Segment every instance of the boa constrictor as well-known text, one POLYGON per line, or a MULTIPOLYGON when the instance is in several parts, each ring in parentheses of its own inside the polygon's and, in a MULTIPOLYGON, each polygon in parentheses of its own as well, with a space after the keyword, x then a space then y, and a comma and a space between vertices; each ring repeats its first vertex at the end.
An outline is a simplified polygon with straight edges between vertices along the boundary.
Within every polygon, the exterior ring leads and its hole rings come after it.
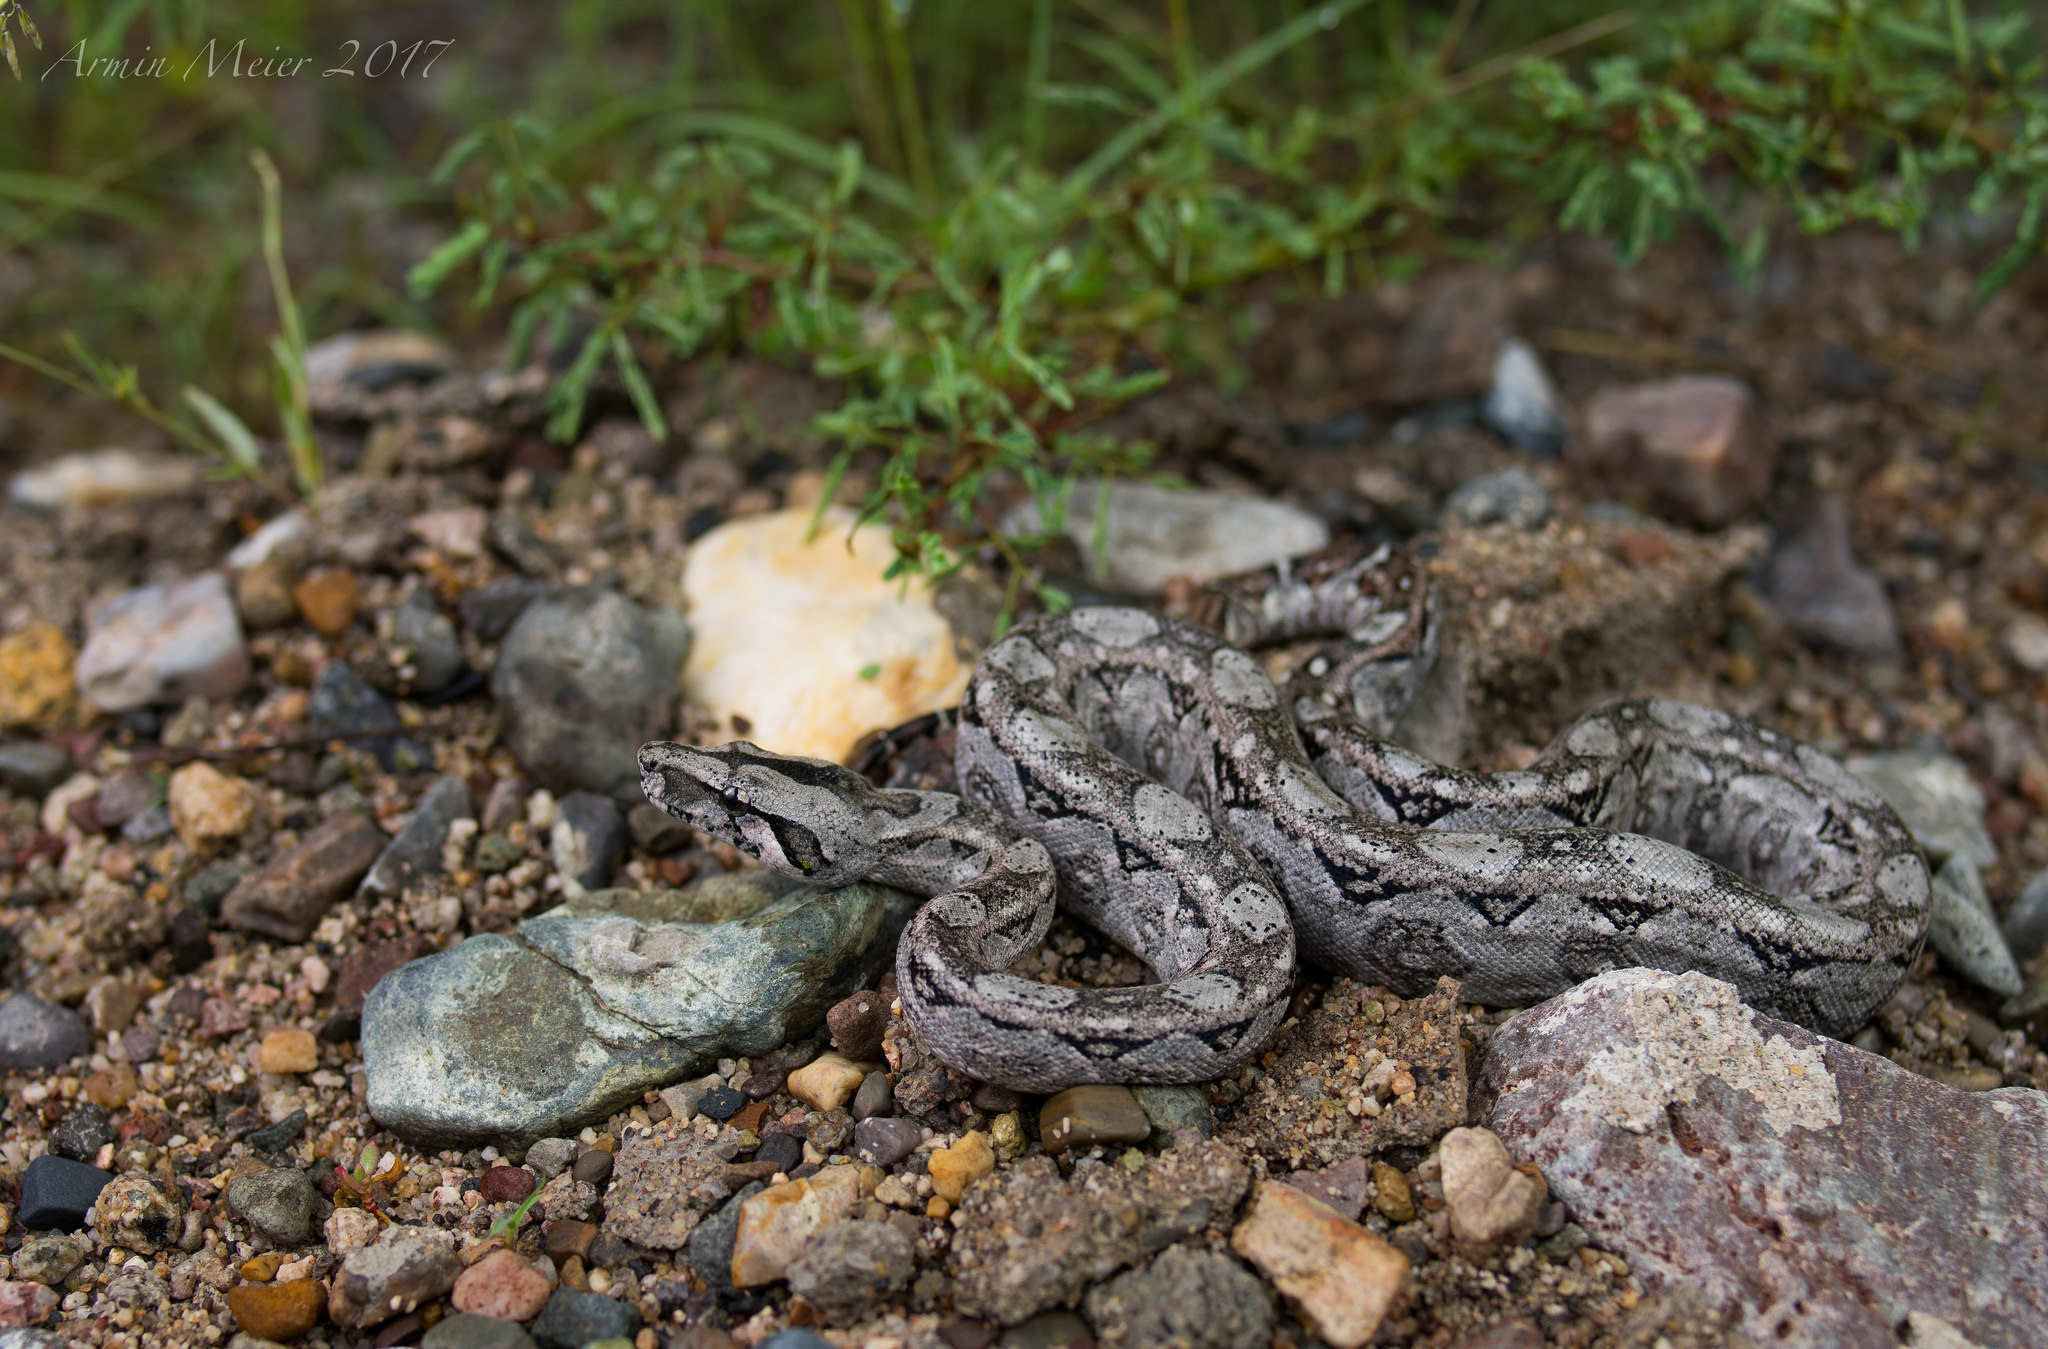
POLYGON ((1228 636, 1136 609, 1086 608, 1034 620, 994 642, 977 667, 959 715, 955 765, 960 792, 879 789, 851 769, 734 743, 714 748, 652 743, 639 754, 645 792, 655 804, 777 868, 824 885, 868 879, 930 896, 900 937, 896 971, 905 1013, 937 1059, 977 1079, 1042 1093, 1085 1082, 1190 1083, 1230 1074, 1263 1048, 1289 1005, 1297 948, 1322 967, 1414 997, 1451 974, 1471 1000, 1513 1007, 1549 997, 1611 967, 1699 970, 1732 983, 1759 1010, 1838 1036, 1853 1032, 1893 989, 1921 948, 1930 904, 1927 867, 1902 823, 1870 789, 1814 749, 1721 711, 1659 699, 1618 702, 1578 719, 1526 771, 1475 773, 1431 764, 1379 735, 1433 658, 1437 614, 1420 571, 1384 554, 1319 560, 1211 591, 1206 618, 1228 636), (1157 982, 1132 987, 1068 989, 1004 972, 1045 934, 1057 902, 1141 958, 1157 982), (1283 696, 1242 645, 1336 631, 1342 640, 1306 662, 1283 696))

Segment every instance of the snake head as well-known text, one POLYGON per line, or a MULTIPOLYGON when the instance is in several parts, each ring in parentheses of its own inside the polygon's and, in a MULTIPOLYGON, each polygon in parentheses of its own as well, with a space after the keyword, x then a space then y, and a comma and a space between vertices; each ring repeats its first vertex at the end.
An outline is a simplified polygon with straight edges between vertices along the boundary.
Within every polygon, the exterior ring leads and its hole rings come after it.
POLYGON ((844 767, 822 760, 773 753, 743 740, 709 748, 657 741, 643 746, 638 756, 643 790, 652 803, 703 832, 735 846, 770 867, 818 884, 843 885, 862 879, 881 861, 859 805, 876 792, 866 779, 844 767))

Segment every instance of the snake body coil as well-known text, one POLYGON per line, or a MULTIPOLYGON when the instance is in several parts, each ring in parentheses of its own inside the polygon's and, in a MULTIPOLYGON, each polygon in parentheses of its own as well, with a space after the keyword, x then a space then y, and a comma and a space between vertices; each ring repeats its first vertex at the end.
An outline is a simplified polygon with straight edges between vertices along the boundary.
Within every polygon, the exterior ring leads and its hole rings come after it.
POLYGON ((945 1063, 979 1079, 1041 1093, 1084 1082, 1191 1082, 1224 1076, 1258 1052, 1286 1012, 1297 946, 1320 966, 1414 996, 1451 974, 1473 1001, 1522 1006, 1611 968, 1699 970, 1732 983, 1757 1009, 1834 1035, 1850 1034, 1893 989, 1921 948, 1930 902, 1926 866, 1902 824, 1872 791, 1817 751, 1722 711, 1662 700, 1621 701, 1579 719, 1525 771, 1481 774, 1430 764, 1378 735, 1433 656, 1434 614, 1418 575, 1380 557, 1289 572, 1224 595, 1223 628, 1242 643, 1336 629, 1346 637, 1282 695, 1252 657, 1213 632, 1134 609, 1090 608, 1040 619, 1007 634, 985 652, 961 709, 955 761, 960 793, 879 789, 851 770, 736 743, 712 749, 653 743, 639 757, 649 800, 771 865, 823 884, 869 879, 933 896, 904 930, 897 955, 898 991, 924 1045, 945 1063), (1155 984, 1072 990, 1003 973, 1042 938, 1058 902, 1146 962, 1155 984))

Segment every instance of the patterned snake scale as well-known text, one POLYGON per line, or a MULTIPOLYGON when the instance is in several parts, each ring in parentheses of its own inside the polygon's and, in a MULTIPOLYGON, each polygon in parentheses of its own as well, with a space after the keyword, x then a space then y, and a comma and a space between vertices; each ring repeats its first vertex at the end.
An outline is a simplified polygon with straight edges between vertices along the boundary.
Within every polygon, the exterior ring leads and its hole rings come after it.
POLYGON ((1734 984, 1758 1010, 1838 1036, 1852 1033, 1893 989, 1921 949, 1930 906, 1927 867, 1903 825, 1877 795, 1820 752, 1725 712, 1661 699, 1619 701, 1578 719, 1526 771, 1471 773, 1429 763, 1379 735, 1407 701, 1435 653, 1436 609, 1419 569, 1384 554, 1314 559, 1207 592, 1201 616, 1227 636, 1136 609, 1086 608, 1033 620, 993 643, 977 667, 961 710, 955 752, 959 792, 883 790, 844 766, 769 753, 743 741, 708 749, 662 742, 641 749, 642 786, 653 803, 774 867, 823 885, 869 879, 929 896, 898 942, 898 993, 924 1045, 942 1062, 980 1080, 1042 1093, 1085 1082, 1198 1082, 1230 1074, 1263 1048, 1288 1009, 1297 947, 1320 966, 1415 997, 1449 974, 1479 1003, 1526 1006, 1614 967, 1698 970, 1734 984), (1004 973, 1046 933, 1057 902, 1141 958, 1157 982, 1121 988, 1065 988, 1004 973), (1305 663, 1283 695, 1242 646, 1336 632, 1342 638, 1305 663))

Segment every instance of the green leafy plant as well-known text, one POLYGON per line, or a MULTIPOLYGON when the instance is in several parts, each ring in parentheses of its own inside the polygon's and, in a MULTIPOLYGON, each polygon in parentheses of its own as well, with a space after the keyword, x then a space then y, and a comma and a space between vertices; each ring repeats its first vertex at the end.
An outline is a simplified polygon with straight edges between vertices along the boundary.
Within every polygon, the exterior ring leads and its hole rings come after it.
POLYGON ((537 1186, 512 1212, 501 1217, 492 1224, 488 1232, 489 1237, 501 1238, 509 1243, 517 1240, 520 1229, 529 1211, 540 1198, 542 1190, 537 1186))

